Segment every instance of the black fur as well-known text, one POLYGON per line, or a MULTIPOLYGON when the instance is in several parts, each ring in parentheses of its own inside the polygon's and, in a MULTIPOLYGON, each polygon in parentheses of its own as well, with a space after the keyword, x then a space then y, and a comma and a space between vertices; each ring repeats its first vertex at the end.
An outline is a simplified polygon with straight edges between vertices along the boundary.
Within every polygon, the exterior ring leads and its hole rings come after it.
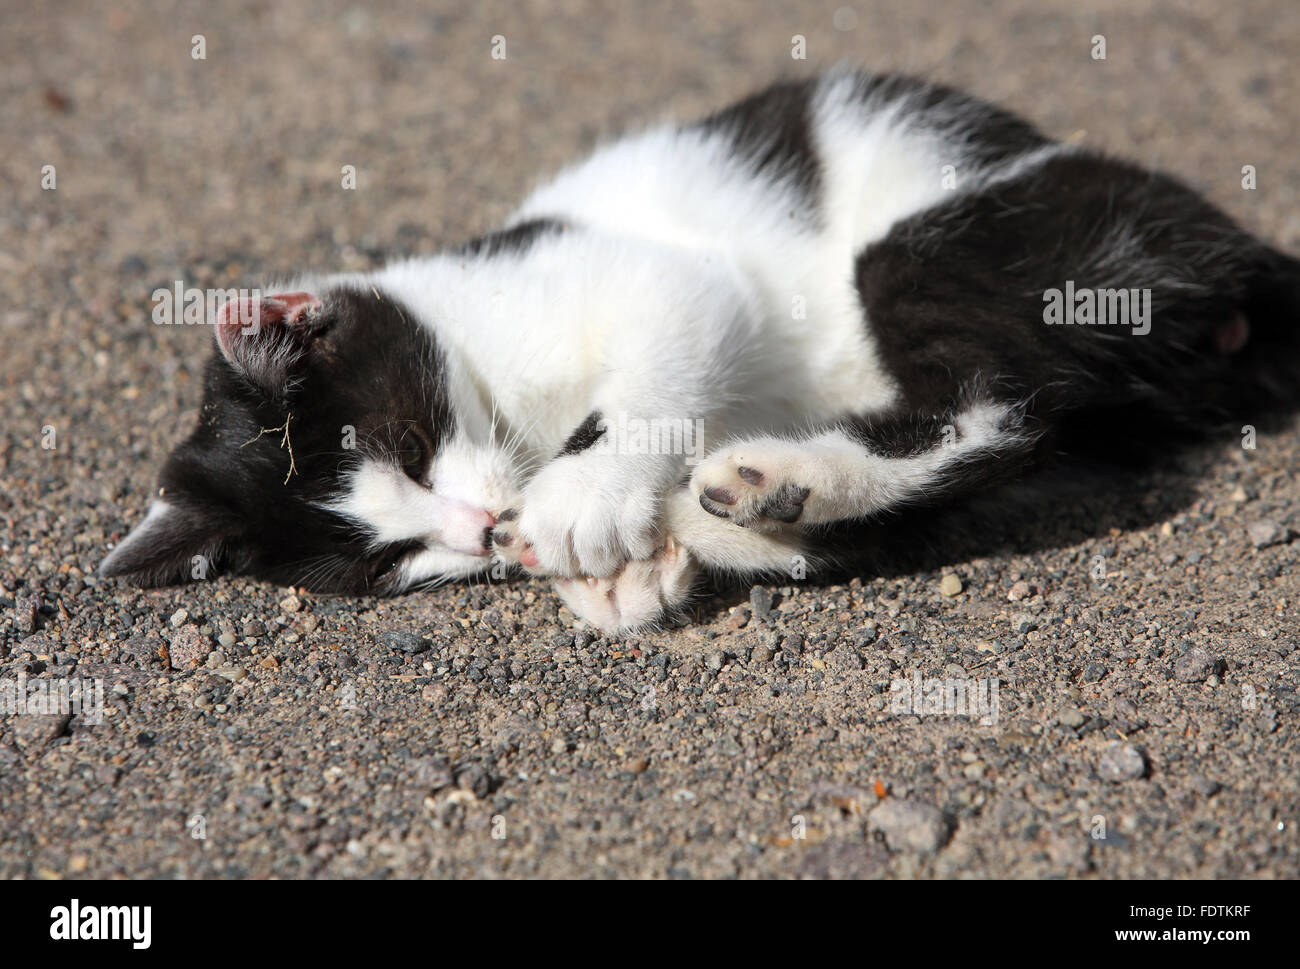
POLYGON ((593 411, 586 417, 570 436, 558 452, 557 457, 578 454, 592 447, 605 433, 605 428, 601 426, 602 416, 599 411, 593 411))
MULTIPOLYGON (((936 503, 1017 477, 1048 457, 1145 450, 1153 439, 1202 434, 1216 426, 1261 422, 1271 412, 1296 406, 1300 347, 1300 264, 1238 228, 1231 219, 1175 179, 1099 156, 1079 152, 1054 158, 1012 180, 969 193, 905 221, 857 257, 856 284, 881 360, 902 391, 893 414, 848 417, 840 424, 875 454, 911 456, 938 446, 962 409, 978 400, 1006 404, 1014 417, 1001 444, 983 459, 956 465, 929 488, 921 503, 936 503), (1127 326, 1049 325, 1043 321, 1045 291, 1063 288, 1068 279, 1081 289, 1151 289, 1151 332, 1137 336, 1127 326), (1248 321, 1250 337, 1242 351, 1229 355, 1216 351, 1215 336, 1239 317, 1248 321)), ((1016 138, 1015 125, 1002 124, 1016 138)))
POLYGON ((798 81, 778 84, 698 123, 698 127, 707 132, 721 132, 732 140, 736 154, 747 161, 754 171, 774 180, 789 179, 805 197, 810 207, 815 210, 820 190, 821 164, 812 140, 810 98, 813 88, 813 81, 798 81))
POLYGON ((537 218, 486 234, 461 246, 460 250, 465 256, 487 258, 505 254, 520 254, 526 252, 540 239, 548 235, 564 232, 567 225, 558 219, 537 218))
MULTIPOLYGON (((961 91, 910 76, 893 74, 858 74, 857 93, 865 104, 905 101, 909 114, 916 114, 924 124, 958 137, 964 146, 964 163, 972 162, 977 166, 993 166, 1051 143, 1027 121, 995 105, 961 91)), ((968 176, 968 172, 956 172, 959 179, 968 176)))

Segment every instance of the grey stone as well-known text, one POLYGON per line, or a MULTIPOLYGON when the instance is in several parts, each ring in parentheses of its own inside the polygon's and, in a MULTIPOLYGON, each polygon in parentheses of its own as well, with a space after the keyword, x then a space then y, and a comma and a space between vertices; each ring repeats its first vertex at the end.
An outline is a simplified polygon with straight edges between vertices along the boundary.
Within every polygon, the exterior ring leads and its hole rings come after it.
POLYGON ((1014 631, 1019 634, 1023 634, 1038 628, 1038 623, 1034 616, 1025 612, 1013 614, 1011 621, 1011 626, 1014 631))
POLYGON ((456 783, 459 788, 472 792, 478 798, 485 798, 491 792, 492 782, 488 772, 480 766, 471 764, 465 767, 456 775, 456 783))
POLYGON ((1247 527, 1247 532, 1253 546, 1258 549, 1269 547, 1284 542, 1287 537, 1287 531, 1275 521, 1270 519, 1262 519, 1250 523, 1247 527))
POLYGON ((1204 797, 1208 798, 1219 792, 1222 788, 1221 784, 1202 775, 1195 775, 1189 779, 1189 786, 1196 792, 1204 797))
POLYGON ((378 633, 375 638, 378 643, 391 650, 414 655, 427 651, 430 647, 429 641, 425 638, 411 632, 402 630, 386 630, 378 633))
POLYGON ((71 719, 71 714, 21 714, 13 718, 13 731, 15 740, 20 747, 29 750, 40 749, 64 734, 71 719))
POLYGON ((1211 656, 1206 650, 1200 647, 1193 647, 1176 660, 1174 666, 1174 677, 1181 682, 1198 682, 1203 681, 1212 674, 1218 672, 1221 667, 1222 660, 1211 656))
POLYGON ((14 626, 19 632, 30 633, 35 630, 37 623, 37 617, 42 604, 40 597, 28 595, 15 596, 14 604, 11 610, 14 620, 14 626))
POLYGON ((1070 708, 1062 710, 1058 717, 1058 721, 1063 725, 1071 729, 1076 729, 1082 726, 1087 719, 1086 715, 1078 709, 1070 708))
POLYGON ((951 831, 942 813, 932 805, 917 801, 886 799, 868 814, 868 827, 883 833, 887 844, 892 850, 922 853, 931 853, 938 850, 946 841, 951 831))
POLYGON ((1142 777, 1146 771, 1146 763, 1142 754, 1134 745, 1120 741, 1115 741, 1108 744, 1103 750, 1097 766, 1098 774, 1106 781, 1117 783, 1142 777))

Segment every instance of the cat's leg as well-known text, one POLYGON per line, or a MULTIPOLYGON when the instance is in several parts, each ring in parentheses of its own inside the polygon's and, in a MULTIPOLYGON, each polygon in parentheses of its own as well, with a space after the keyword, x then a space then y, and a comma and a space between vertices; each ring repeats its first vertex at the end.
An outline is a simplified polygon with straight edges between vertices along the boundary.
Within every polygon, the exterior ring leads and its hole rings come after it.
POLYGON ((635 258, 620 259, 574 314, 599 312, 587 325, 594 336, 585 365, 592 383, 581 385, 588 413, 563 443, 552 442, 558 453, 525 483, 517 521, 495 535, 507 544, 502 554, 539 573, 562 576, 612 577, 624 563, 650 560, 667 538, 662 521, 666 496, 684 480, 688 459, 703 457, 703 432, 738 395, 737 383, 752 371, 751 358, 764 350, 753 334, 759 324, 741 280, 724 260, 701 260, 694 251, 638 246, 635 258), (629 266, 640 267, 621 283, 617 282, 629 266))
POLYGON ((669 493, 664 504, 664 527, 668 535, 662 546, 649 558, 628 562, 609 577, 554 578, 554 585, 559 596, 577 617, 607 632, 644 629, 685 608, 705 562, 710 571, 743 574, 788 574, 807 561, 802 533, 796 527, 763 531, 738 529, 729 522, 704 514, 691 491, 683 486, 669 493))
POLYGON ((535 574, 558 576, 612 576, 625 562, 648 560, 663 543, 662 512, 663 497, 681 478, 683 466, 681 455, 619 453, 597 441, 580 451, 565 451, 544 466, 524 488, 521 507, 500 519, 493 531, 493 548, 506 562, 517 562, 535 574))
MULTIPOLYGON (((688 487, 671 490, 663 500, 660 539, 651 555, 634 557, 602 578, 561 576, 555 580, 556 590, 575 615, 608 632, 647 627, 685 606, 700 570, 746 576, 795 574, 796 568, 816 569, 805 540, 805 527, 867 517, 904 504, 939 501, 1012 475, 1029 462, 1039 435, 1026 428, 1020 408, 1010 403, 978 402, 943 417, 912 415, 883 419, 847 419, 822 432, 801 438, 764 437, 744 440, 718 450, 695 470, 688 487)), ((496 538, 513 546, 517 536, 507 522, 496 538)))
POLYGON ((1026 428, 1020 408, 1008 403, 976 402, 946 417, 909 416, 882 420, 849 419, 823 431, 801 438, 763 437, 739 441, 718 450, 693 472, 690 488, 704 511, 728 522, 758 531, 865 518, 904 504, 933 502, 1021 471, 1032 455, 1038 436, 1026 428))
POLYGON ((661 548, 650 557, 625 563, 611 576, 600 578, 585 576, 553 578, 553 585, 560 598, 578 618, 609 633, 642 629, 659 623, 665 616, 681 610, 689 599, 692 588, 700 570, 697 562, 688 550, 669 537, 661 548))
MULTIPOLYGON (((800 438, 765 437, 746 440, 721 448, 696 468, 688 487, 670 490, 663 500, 660 537, 649 555, 634 556, 601 578, 561 577, 556 580, 557 591, 576 616, 609 632, 649 626, 687 605, 696 576, 702 569, 745 576, 795 574, 796 568, 816 568, 805 541, 805 528, 836 521, 865 518, 903 504, 938 501, 1016 473, 1029 461, 1038 436, 1026 428, 1021 410, 1011 403, 977 402, 942 417, 911 415, 882 419, 845 419, 826 431, 800 438)), ((507 522, 497 539, 511 545, 519 539, 507 522)))

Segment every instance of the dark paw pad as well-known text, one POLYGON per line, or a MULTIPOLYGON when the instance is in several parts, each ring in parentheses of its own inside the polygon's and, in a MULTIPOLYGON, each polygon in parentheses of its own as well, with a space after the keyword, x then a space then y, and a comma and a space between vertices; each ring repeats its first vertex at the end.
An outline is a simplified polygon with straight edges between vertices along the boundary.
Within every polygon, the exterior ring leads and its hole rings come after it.
POLYGON ((730 518, 730 512, 725 508, 736 505, 737 498, 731 491, 718 487, 705 488, 699 499, 702 508, 709 513, 722 518, 730 518))
POLYGON ((802 514, 803 504, 810 494, 809 488, 786 483, 779 488, 758 507, 758 515, 771 520, 787 523, 794 523, 802 514))

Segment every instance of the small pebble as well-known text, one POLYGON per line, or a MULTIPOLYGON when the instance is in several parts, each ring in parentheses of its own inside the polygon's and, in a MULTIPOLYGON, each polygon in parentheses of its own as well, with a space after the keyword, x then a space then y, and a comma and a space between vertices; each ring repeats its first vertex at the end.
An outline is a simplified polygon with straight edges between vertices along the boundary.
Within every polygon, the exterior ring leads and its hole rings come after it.
POLYGON ((1181 682, 1198 682, 1206 680, 1220 665, 1221 661, 1213 657, 1204 649, 1200 647, 1193 647, 1177 659, 1174 664, 1174 678, 1181 682))
POLYGON ((411 632, 403 630, 385 630, 376 635, 376 641, 391 650, 413 655, 427 651, 430 647, 429 641, 423 637, 411 632))
POLYGON ((941 812, 932 805, 917 801, 897 800, 890 798, 880 803, 868 814, 868 828, 882 832, 889 848, 895 851, 908 851, 925 854, 937 851, 947 840, 949 828, 941 812))
POLYGON ((1222 788, 1221 784, 1202 775, 1197 775, 1189 778, 1189 785, 1194 791, 1204 797, 1208 798, 1219 792, 1222 788))
POLYGON ((1260 549, 1282 543, 1287 537, 1286 531, 1276 521, 1269 519, 1263 519, 1250 523, 1247 527, 1247 533, 1254 547, 1260 549))
POLYGON ((456 784, 460 789, 472 792, 476 798, 482 799, 487 797, 493 787, 489 774, 480 765, 469 765, 460 771, 456 777, 456 784))
POLYGON ((35 631, 37 624, 37 618, 41 605, 41 600, 35 596, 17 596, 11 611, 14 617, 14 626, 19 632, 28 633, 35 631))
POLYGON ((1083 712, 1077 709, 1072 708, 1068 708, 1061 711, 1058 717, 1058 721, 1063 725, 1071 729, 1076 729, 1082 726, 1087 718, 1083 712))
POLYGON ((942 577, 939 588, 941 594, 947 597, 955 596, 961 593, 963 589, 963 584, 960 578, 954 574, 950 573, 942 577))
POLYGON ((1024 634, 1038 628, 1038 623, 1034 616, 1028 613, 1023 612, 1014 614, 1011 618, 1011 625, 1013 630, 1019 634, 1024 634))
POLYGON ((189 624, 179 629, 172 638, 169 650, 170 664, 174 670, 188 670, 195 669, 203 663, 210 651, 210 642, 195 625, 189 624))
POLYGON ((14 717, 12 721, 13 736, 19 747, 31 750, 40 749, 64 734, 71 719, 70 714, 21 714, 14 717))
POLYGON ((1113 783, 1117 783, 1142 777, 1146 770, 1146 764, 1143 756, 1134 745, 1120 741, 1115 741, 1108 744, 1103 750, 1099 760, 1097 770, 1102 779, 1113 783))

